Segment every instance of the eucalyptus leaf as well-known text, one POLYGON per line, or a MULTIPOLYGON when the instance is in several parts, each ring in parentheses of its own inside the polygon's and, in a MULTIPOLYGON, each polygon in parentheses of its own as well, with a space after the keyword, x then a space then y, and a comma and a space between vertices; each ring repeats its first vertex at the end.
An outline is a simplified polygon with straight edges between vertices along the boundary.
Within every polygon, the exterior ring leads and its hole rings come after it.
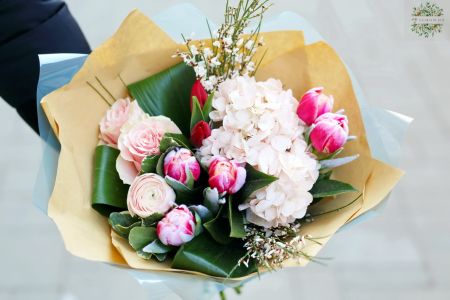
POLYGON ((192 130, 195 125, 199 122, 205 120, 205 118, 203 114, 201 106, 197 98, 198 97, 193 96, 192 99, 193 107, 191 115, 190 130, 192 130))
POLYGON ((154 213, 148 217, 142 219, 142 226, 147 227, 155 226, 164 216, 163 214, 159 213, 154 213))
POLYGON ((136 252, 138 256, 139 257, 146 260, 152 260, 150 259, 154 256, 153 255, 152 253, 147 253, 141 250, 140 250, 136 251, 136 252))
POLYGON ((181 130, 185 135, 189 135, 190 131, 190 99, 191 89, 196 79, 195 73, 192 67, 187 66, 183 61, 163 71, 138 82, 129 85, 128 89, 130 93, 138 102, 143 111, 153 116, 158 116, 162 115, 171 119, 181 130))
POLYGON ((313 198, 320 198, 327 197, 350 192, 358 192, 354 187, 347 183, 341 182, 336 180, 326 179, 322 179, 324 180, 317 181, 314 185, 310 192, 313 196, 313 198))
POLYGON ((322 160, 320 162, 321 169, 330 169, 339 167, 349 163, 359 158, 359 157, 358 153, 357 155, 349 156, 345 157, 337 158, 322 160))
POLYGON ((167 257, 167 253, 155 253, 154 255, 157 259, 157 260, 161 262, 166 260, 167 257))
POLYGON ((156 239, 142 249, 143 252, 155 254, 164 254, 170 252, 173 248, 170 246, 165 245, 158 239, 156 239))
POLYGON ((123 183, 118 174, 116 168, 116 161, 120 152, 116 149, 105 145, 96 146, 94 162, 93 189, 91 204, 96 211, 105 216, 109 216, 111 212, 122 211, 127 209, 127 204, 126 202, 129 186, 124 184, 123 183))
POLYGON ((153 156, 148 156, 142 161, 141 168, 141 174, 148 173, 155 173, 157 164, 160 157, 160 155, 151 155, 153 156))
POLYGON ((203 192, 204 202, 203 201, 204 206, 208 208, 212 213, 212 214, 216 214, 218 211, 220 206, 219 205, 219 200, 220 200, 218 191, 216 188, 212 189, 210 187, 206 187, 203 192))
POLYGON ((194 212, 200 217, 202 222, 204 223, 209 221, 213 219, 214 217, 213 213, 206 207, 202 205, 191 205, 193 206, 189 206, 189 209, 194 212))
POLYGON ((134 227, 130 232, 128 237, 129 243, 132 247, 136 251, 140 250, 150 243, 157 239, 156 229, 152 227, 134 227))
POLYGON ((246 255, 246 251, 241 240, 235 238, 232 244, 224 245, 215 242, 208 234, 204 233, 196 237, 191 241, 179 248, 173 260, 172 268, 195 271, 203 273, 208 275, 226 278, 228 277, 232 278, 245 276, 257 271, 255 262, 252 260, 247 268, 244 264, 238 265, 239 260, 246 255))
POLYGON ((255 169, 250 164, 246 164, 246 181, 244 185, 238 192, 235 196, 234 199, 240 203, 244 201, 254 192, 272 183, 278 179, 277 177, 266 174, 255 169))
POLYGON ((141 222, 138 217, 132 217, 127 211, 125 212, 120 212, 122 213, 115 212, 111 213, 108 219, 109 224, 111 225, 112 229, 122 237, 127 239, 129 234, 129 233, 133 227, 140 226, 141 222))
POLYGON ((228 201, 227 208, 228 206, 228 217, 230 228, 230 237, 235 238, 243 238, 246 236, 245 225, 245 220, 244 213, 238 209, 238 204, 233 201, 232 196, 229 196, 228 201))

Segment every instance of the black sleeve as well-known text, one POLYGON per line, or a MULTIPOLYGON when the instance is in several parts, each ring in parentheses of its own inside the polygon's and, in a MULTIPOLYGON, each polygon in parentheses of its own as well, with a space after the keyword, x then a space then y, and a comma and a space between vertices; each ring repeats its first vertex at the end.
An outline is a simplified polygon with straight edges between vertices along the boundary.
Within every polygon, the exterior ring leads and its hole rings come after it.
POLYGON ((69 11, 65 3, 61 1, 49 0, 0 0, 0 96, 16 109, 20 116, 38 133, 38 128, 36 102, 36 90, 39 74, 39 67, 38 54, 57 53, 90 53, 90 48, 81 30, 69 11))

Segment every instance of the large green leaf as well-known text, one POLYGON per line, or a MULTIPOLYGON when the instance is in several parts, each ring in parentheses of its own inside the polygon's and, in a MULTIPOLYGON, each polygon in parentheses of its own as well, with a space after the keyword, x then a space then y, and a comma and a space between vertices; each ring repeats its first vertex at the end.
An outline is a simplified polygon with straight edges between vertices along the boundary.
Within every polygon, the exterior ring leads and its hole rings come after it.
POLYGON ((358 192, 354 187, 347 183, 341 182, 336 180, 326 179, 321 179, 323 180, 318 180, 310 191, 314 198, 320 198, 327 197, 350 192, 358 192))
POLYGON ((140 107, 149 114, 154 116, 163 115, 169 118, 175 123, 187 137, 190 132, 190 96, 191 90, 196 78, 193 69, 184 63, 180 63, 172 67, 141 81, 129 85, 128 89, 131 94, 138 102, 140 107))
POLYGON ((111 212, 127 210, 127 204, 126 202, 129 186, 124 184, 123 183, 118 174, 116 168, 116 161, 119 154, 119 150, 113 148, 105 145, 101 145, 96 147, 95 154, 94 175, 93 192, 91 202, 93 208, 104 216, 109 216, 111 212))
POLYGON ((249 164, 246 164, 246 181, 244 185, 235 196, 234 199, 240 203, 246 200, 253 192, 266 186, 279 179, 278 178, 259 171, 254 168, 249 164))
POLYGON ((254 261, 252 261, 247 268, 244 264, 238 265, 239 260, 246 255, 246 251, 241 240, 235 239, 234 242, 228 245, 222 245, 216 242, 207 234, 203 233, 196 237, 191 241, 183 245, 177 252, 173 260, 172 268, 196 271, 213 276, 224 277, 242 277, 257 271, 254 261))
POLYGON ((141 250, 146 246, 151 243, 157 239, 156 229, 153 227, 135 227, 130 231, 129 235, 128 240, 129 238, 129 243, 135 251, 141 250))
POLYGON ((230 237, 235 238, 243 238, 246 236, 245 227, 245 220, 244 213, 238 209, 238 203, 234 202, 232 196, 230 196, 228 200, 228 205, 227 203, 228 211, 228 218, 230 226, 230 237))
POLYGON ((192 189, 176 180, 168 176, 164 176, 167 184, 172 187, 176 194, 176 203, 179 204, 191 205, 196 204, 200 204, 202 201, 202 191, 200 188, 194 189, 192 189))
POLYGON ((232 242, 232 238, 230 236, 230 224, 227 217, 225 205, 222 205, 219 210, 215 218, 203 224, 204 227, 215 241, 221 244, 228 244, 232 242))
POLYGON ((190 131, 198 122, 206 120, 205 119, 201 106, 196 96, 192 97, 193 105, 193 109, 191 114, 190 131))

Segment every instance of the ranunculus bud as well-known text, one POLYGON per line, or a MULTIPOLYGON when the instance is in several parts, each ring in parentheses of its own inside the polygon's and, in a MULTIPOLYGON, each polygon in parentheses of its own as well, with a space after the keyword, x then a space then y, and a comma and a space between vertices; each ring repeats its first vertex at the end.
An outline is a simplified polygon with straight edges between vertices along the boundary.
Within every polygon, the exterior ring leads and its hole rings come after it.
POLYGON ((190 170, 194 180, 198 180, 200 173, 200 166, 196 159, 193 155, 190 150, 183 148, 178 149, 174 149, 167 154, 164 159, 164 174, 184 184, 186 184, 188 180, 187 172, 190 170))
POLYGON ((348 122, 347 118, 345 115, 330 113, 326 113, 317 118, 313 126, 314 126, 310 134, 310 137, 312 144, 316 150, 322 153, 333 153, 337 150, 341 148, 346 142, 349 133, 348 122))
POLYGON ((222 157, 215 157, 212 161, 209 167, 209 184, 211 188, 216 188, 220 194, 226 192, 230 194, 236 193, 244 185, 246 177, 246 171, 244 167, 234 161, 230 161, 222 157))
POLYGON ((159 239, 163 244, 173 246, 179 246, 192 240, 194 236, 195 232, 195 220, 194 216, 190 211, 185 205, 181 205, 171 210, 164 218, 158 222, 156 230, 159 239))
POLYGON ((148 173, 143 175, 136 177, 130 186, 127 197, 127 204, 128 210, 132 216, 136 215, 140 217, 145 218, 155 213, 165 214, 175 203, 176 195, 172 188, 166 183, 165 179, 156 174, 148 173))
POLYGON ((198 148, 202 146, 202 143, 204 139, 208 138, 211 134, 211 129, 208 123, 202 120, 195 124, 191 131, 191 135, 190 140, 193 146, 198 148))
POLYGON ((325 113, 331 112, 333 106, 334 100, 332 96, 328 96, 322 93, 324 87, 317 87, 312 89, 311 89, 303 95, 302 99, 301 99, 297 109, 297 114, 304 123, 309 126, 314 123, 317 118, 325 113))
POLYGON ((206 102, 208 98, 208 95, 205 89, 201 83, 200 80, 196 80, 191 90, 190 104, 190 108, 192 112, 193 104, 193 99, 191 99, 195 96, 198 100, 200 104, 201 108, 203 108, 203 107, 206 102))

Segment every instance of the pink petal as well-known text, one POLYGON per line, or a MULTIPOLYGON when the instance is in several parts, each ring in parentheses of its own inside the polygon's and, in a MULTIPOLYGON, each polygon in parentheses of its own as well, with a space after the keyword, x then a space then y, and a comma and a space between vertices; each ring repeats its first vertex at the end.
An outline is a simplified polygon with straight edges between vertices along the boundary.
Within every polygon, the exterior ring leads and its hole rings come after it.
POLYGON ((131 184, 138 174, 138 172, 133 162, 129 162, 124 159, 119 155, 116 161, 116 168, 120 178, 125 184, 131 184))
POLYGON ((237 170, 236 177, 234 185, 230 188, 230 193, 235 193, 240 190, 245 183, 246 177, 246 172, 245 168, 241 167, 240 166, 237 170))

